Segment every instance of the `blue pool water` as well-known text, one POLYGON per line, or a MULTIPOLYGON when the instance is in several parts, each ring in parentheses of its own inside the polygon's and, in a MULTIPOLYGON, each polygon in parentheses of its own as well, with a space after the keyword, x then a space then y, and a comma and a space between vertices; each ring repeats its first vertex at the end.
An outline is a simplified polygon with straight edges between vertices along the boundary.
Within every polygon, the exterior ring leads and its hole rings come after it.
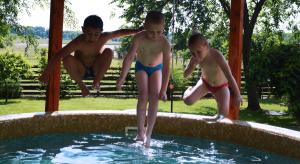
POLYGON ((154 135, 151 148, 147 149, 140 144, 135 142, 130 138, 122 134, 101 134, 91 133, 89 134, 53 134, 30 137, 22 138, 14 140, 0 140, 0 163, 46 163, 44 164, 53 163, 87 164, 106 163, 168 163, 172 164, 179 163, 263 163, 286 163, 291 164, 300 162, 289 158, 261 151, 254 149, 231 144, 209 140, 181 137, 154 135))

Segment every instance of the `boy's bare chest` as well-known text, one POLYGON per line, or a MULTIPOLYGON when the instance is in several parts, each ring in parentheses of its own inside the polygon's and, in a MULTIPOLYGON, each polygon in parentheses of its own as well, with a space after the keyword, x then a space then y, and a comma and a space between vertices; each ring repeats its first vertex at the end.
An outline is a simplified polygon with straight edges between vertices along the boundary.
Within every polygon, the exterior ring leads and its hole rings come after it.
POLYGON ((82 44, 77 51, 77 54, 81 56, 95 56, 100 53, 102 49, 104 44, 100 44, 99 43, 95 44, 82 44))
POLYGON ((217 74, 217 73, 219 70, 220 69, 216 62, 212 61, 205 61, 199 64, 200 66, 200 68, 202 72, 203 73, 207 75, 213 75, 217 74))
POLYGON ((140 44, 140 46, 138 48, 138 54, 141 54, 149 56, 149 55, 152 56, 160 55, 162 52, 162 44, 159 42, 151 43, 153 42, 147 42, 140 44))

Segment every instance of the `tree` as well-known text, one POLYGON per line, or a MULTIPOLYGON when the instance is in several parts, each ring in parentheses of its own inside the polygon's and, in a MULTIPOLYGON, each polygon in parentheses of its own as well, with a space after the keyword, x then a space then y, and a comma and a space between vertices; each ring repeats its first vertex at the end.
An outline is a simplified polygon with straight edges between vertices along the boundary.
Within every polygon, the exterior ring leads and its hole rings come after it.
MULTIPOLYGON (((49 0, 0 0, 0 46, 4 47, 6 45, 5 42, 12 30, 18 34, 18 36, 23 38, 27 44, 27 46, 33 45, 33 46, 37 45, 36 39, 30 29, 21 25, 17 22, 18 18, 18 15, 23 12, 30 14, 32 10, 36 7, 46 8, 47 6, 49 9, 49 0)), ((70 6, 70 2, 66 1, 65 10, 65 24, 70 27, 76 27, 74 26, 77 22, 74 16, 74 12, 70 9, 69 4, 70 6)))
MULTIPOLYGON (((243 47, 243 65, 246 84, 247 95, 248 97, 248 109, 255 110, 259 110, 261 109, 259 105, 257 91, 257 82, 250 76, 251 62, 250 64, 251 55, 255 57, 255 53, 250 54, 253 41, 252 43, 252 38, 255 28, 255 26, 259 25, 265 29, 272 31, 279 27, 279 23, 282 22, 292 15, 295 15, 299 9, 300 3, 295 0, 274 0, 270 1, 262 0, 255 0, 247 1, 245 0, 244 15, 244 24, 243 47)), ((224 0, 220 0, 224 11, 226 12, 229 17, 230 14, 230 9, 229 2, 224 0)))
MULTIPOLYGON (((261 27, 272 31, 279 27, 279 24, 300 11, 299 8, 300 4, 299 0, 251 0, 247 1, 245 0, 244 15, 243 53, 243 65, 245 77, 248 100, 248 109, 255 110, 259 110, 261 109, 259 105, 256 82, 251 79, 253 79, 249 73, 251 69, 250 58, 256 54, 250 54, 252 45, 252 36, 255 31, 259 31, 261 27)), ((191 29, 196 28, 200 30, 203 34, 208 36, 215 45, 228 48, 224 39, 228 37, 228 33, 230 10, 230 0, 196 0, 192 1, 186 0, 175 0, 176 4, 175 14, 176 18, 176 25, 175 36, 187 37, 180 34, 190 34, 191 29)), ((172 5, 173 0, 159 1, 127 0, 113 0, 112 2, 117 4, 119 7, 124 8, 124 12, 121 17, 125 18, 127 22, 131 22, 135 25, 142 23, 145 13, 151 10, 160 10, 164 12, 166 16, 166 23, 167 31, 171 31, 169 30, 172 13, 172 5)), ((181 42, 176 44, 182 44, 186 45, 186 43, 181 42)), ((175 43, 178 38, 175 38, 175 43)))

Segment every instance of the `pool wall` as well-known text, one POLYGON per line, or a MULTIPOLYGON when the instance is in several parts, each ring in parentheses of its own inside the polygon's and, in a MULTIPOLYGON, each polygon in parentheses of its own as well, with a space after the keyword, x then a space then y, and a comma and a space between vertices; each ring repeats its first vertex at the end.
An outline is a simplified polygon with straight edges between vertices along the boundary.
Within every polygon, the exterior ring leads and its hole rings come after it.
MULTIPOLYGON (((300 132, 283 128, 251 122, 235 121, 226 120, 219 122, 208 121, 209 117, 196 115, 169 113, 158 113, 156 124, 154 129, 154 133, 183 136, 196 137, 221 141, 242 145, 291 157, 300 160, 300 132)), ((78 132, 124 132, 126 126, 136 126, 136 116, 134 111, 70 111, 66 112, 62 111, 49 114, 43 113, 30 113, 0 116, 0 140, 51 133, 78 132)))

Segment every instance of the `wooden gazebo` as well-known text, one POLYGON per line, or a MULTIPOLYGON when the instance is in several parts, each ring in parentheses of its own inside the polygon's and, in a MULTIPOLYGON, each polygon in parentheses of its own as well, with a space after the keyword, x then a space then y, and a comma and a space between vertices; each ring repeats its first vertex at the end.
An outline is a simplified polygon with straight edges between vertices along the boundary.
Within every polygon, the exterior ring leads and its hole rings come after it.
MULTIPOLYGON (((231 0, 230 31, 229 59, 229 64, 233 75, 236 80, 239 88, 241 84, 241 68, 242 52, 243 20, 244 0, 231 0)), ((64 14, 64 0, 51 0, 50 15, 49 39, 48 58, 51 58, 51 56, 56 54, 62 47, 63 18, 64 14)), ((50 76, 48 85, 47 89, 46 98, 45 112, 51 112, 58 111, 59 105, 59 98, 60 90, 59 92, 60 84, 60 64, 57 64, 53 72, 50 76)), ((232 100, 230 103, 230 110, 229 115, 231 119, 238 119, 239 115, 239 109, 233 106, 232 100)))

